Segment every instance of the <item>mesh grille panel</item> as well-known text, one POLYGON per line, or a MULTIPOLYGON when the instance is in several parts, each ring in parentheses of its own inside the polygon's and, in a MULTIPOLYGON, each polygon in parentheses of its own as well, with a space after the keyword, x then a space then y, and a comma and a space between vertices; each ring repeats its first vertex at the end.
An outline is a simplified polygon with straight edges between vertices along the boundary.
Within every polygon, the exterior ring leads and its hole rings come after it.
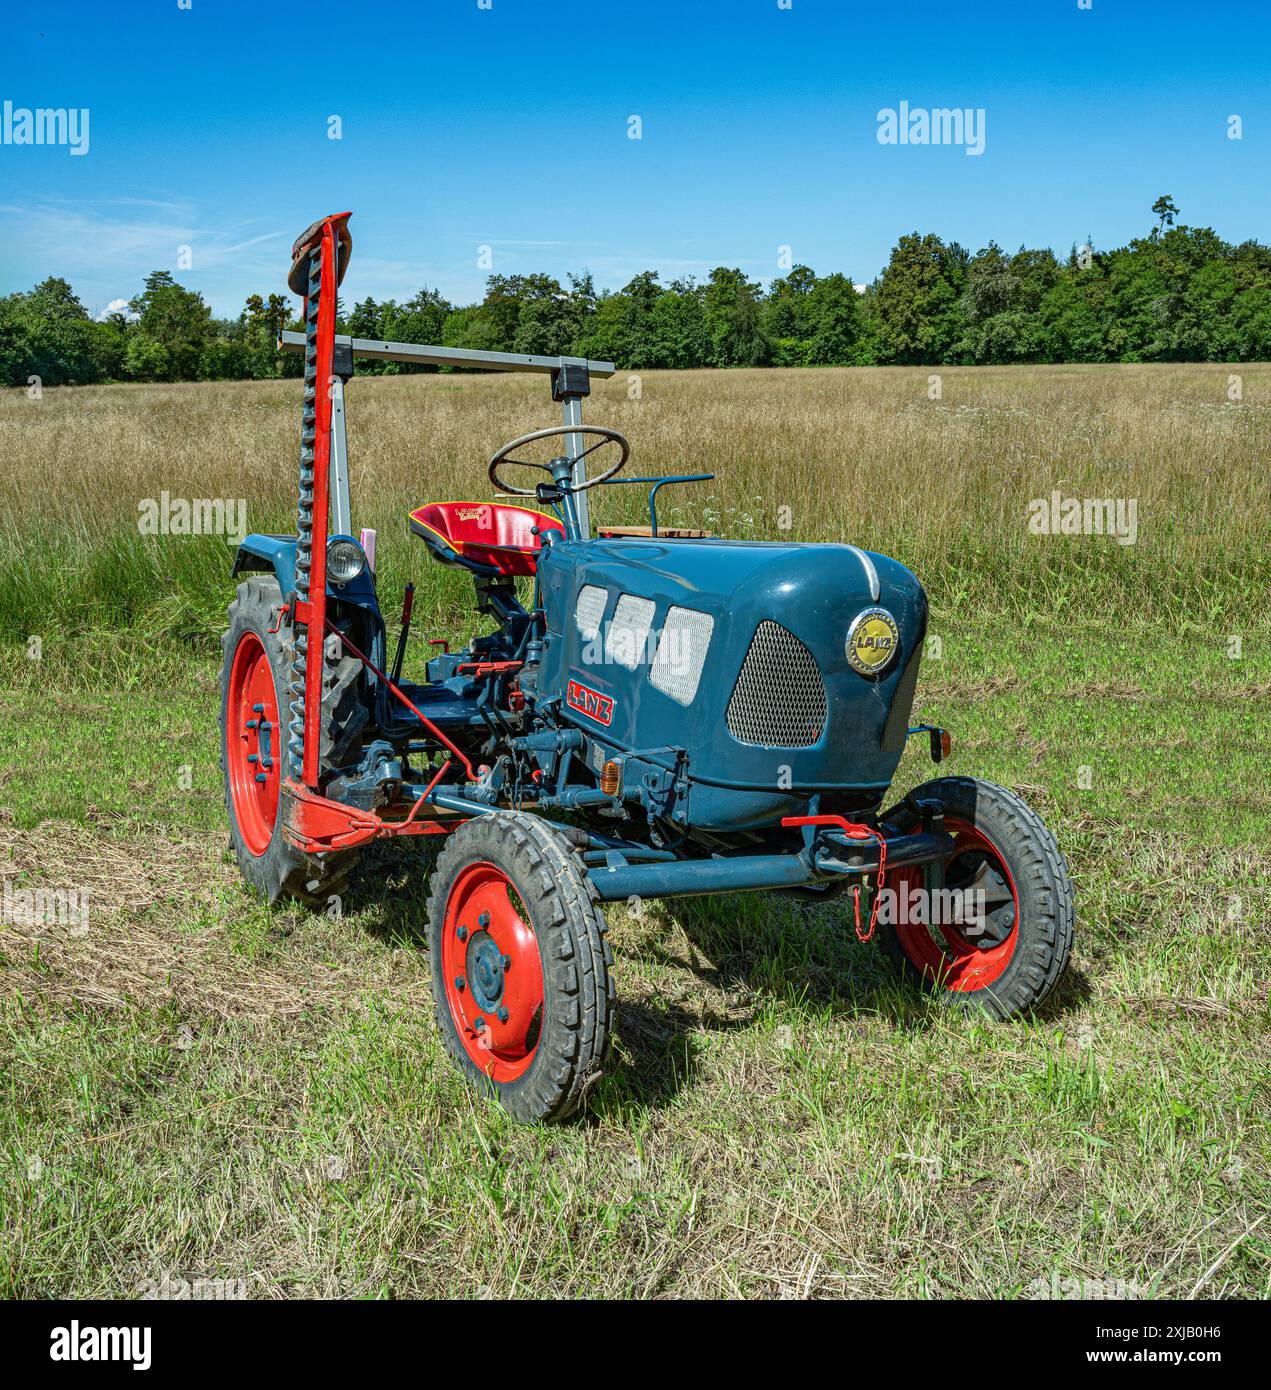
POLYGON ((726 720, 730 734, 741 743, 774 747, 805 747, 816 743, 825 727, 827 712, 826 693, 816 661, 801 641, 779 624, 766 619, 759 624, 744 661, 728 706, 726 720))
POLYGON ((655 601, 624 593, 619 598, 606 635, 606 652, 609 658, 630 670, 635 670, 643 657, 655 610, 655 601))
POLYGON ((652 685, 682 705, 689 706, 695 697, 713 631, 713 619, 709 614, 673 605, 668 610, 666 619, 651 666, 649 678, 652 685))
POLYGON ((585 585, 579 590, 575 607, 575 620, 578 630, 585 638, 594 639, 599 635, 601 621, 608 599, 608 590, 602 587, 593 585, 585 585))

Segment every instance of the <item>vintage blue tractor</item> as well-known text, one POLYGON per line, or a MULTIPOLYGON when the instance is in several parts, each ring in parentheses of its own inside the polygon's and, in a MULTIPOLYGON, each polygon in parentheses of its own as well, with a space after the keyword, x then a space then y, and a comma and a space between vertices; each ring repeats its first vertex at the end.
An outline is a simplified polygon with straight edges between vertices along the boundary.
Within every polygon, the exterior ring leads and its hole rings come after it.
POLYGON ((936 763, 950 751, 943 729, 909 726, 928 614, 923 587, 900 562, 849 545, 735 541, 657 524, 658 488, 702 477, 623 478, 631 448, 618 431, 582 424, 581 401, 612 364, 357 340, 335 335, 335 294, 349 261, 348 213, 315 222, 295 244, 289 285, 305 299, 305 333, 283 334, 283 346, 306 354, 297 534, 248 536, 238 552, 223 671, 223 763, 233 846, 247 881, 264 896, 324 903, 343 889, 360 847, 377 838, 447 834, 430 882, 429 941, 437 1021, 459 1066, 521 1120, 554 1120, 574 1111, 603 1070, 614 1032, 615 996, 602 904, 676 895, 788 889, 826 899, 843 892, 845 929, 878 936, 895 965, 918 985, 1002 1019, 1032 1009, 1052 992, 1069 958, 1074 895, 1061 852, 1036 814, 1010 790, 960 776, 930 781, 887 810, 883 804, 908 736, 921 732, 936 763), (435 561, 469 570, 490 631, 462 651, 436 650, 420 683, 403 677, 413 590, 408 586, 393 657, 376 587, 373 532, 354 534, 349 505, 344 394, 356 357, 547 373, 564 423, 512 440, 488 464, 493 488, 531 503, 434 501, 411 512, 409 523, 435 561), (650 525, 591 532, 589 490, 630 481, 649 486, 650 525))

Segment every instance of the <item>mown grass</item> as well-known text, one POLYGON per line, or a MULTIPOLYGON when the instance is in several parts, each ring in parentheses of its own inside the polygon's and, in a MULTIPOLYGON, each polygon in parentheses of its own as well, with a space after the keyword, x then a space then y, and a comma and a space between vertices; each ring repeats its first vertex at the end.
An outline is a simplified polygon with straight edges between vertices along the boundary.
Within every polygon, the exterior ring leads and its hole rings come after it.
MULTIPOLYGON (((16 1294, 126 1296, 161 1278, 227 1279, 258 1295, 1029 1296, 1052 1290, 1266 1297, 1271 1291, 1268 1111, 1271 860, 1264 729, 1271 677, 1265 604, 1264 369, 1245 368, 1245 405, 1221 407, 1225 372, 1172 369, 944 373, 944 402, 927 402, 925 372, 649 374, 641 402, 626 402, 626 381, 599 388, 588 411, 632 433, 640 469, 715 467, 728 478, 683 512, 729 534, 765 534, 790 504, 794 536, 844 536, 900 555, 928 582, 942 654, 927 663, 918 712, 954 730, 953 772, 986 776, 1023 790, 1058 833, 1077 882, 1079 925, 1072 969, 1059 995, 1032 1021, 994 1028, 948 1013, 893 981, 876 947, 857 945, 844 912, 760 894, 611 910, 620 1004, 617 1059, 580 1122, 556 1129, 521 1129, 459 1083, 433 1028, 422 930, 428 851, 377 851, 358 879, 342 920, 264 908, 247 898, 226 851, 217 762, 215 641, 229 590, 224 542, 127 537, 137 498, 160 490, 250 496, 252 527, 287 529, 294 387, 111 389, 0 402, 4 442, 19 471, 0 480, 8 540, 24 569, 0 629, 12 643, 0 716, 0 869, 13 886, 87 888, 93 907, 87 934, 13 918, 0 923, 0 1290, 16 1294), (1028 537, 1019 500, 1048 492, 1121 497, 1116 459, 1139 488, 1139 544, 1028 537), (84 480, 102 454, 123 470, 113 491, 84 480), (100 427, 76 422, 81 397, 100 427)), ((416 378, 355 383, 355 502, 376 495, 388 591, 414 573, 435 633, 473 624, 465 592, 403 536, 396 509, 429 496, 485 495, 479 458, 547 411, 526 383, 416 378)), ((932 775, 917 748, 902 763, 899 788, 932 775)))

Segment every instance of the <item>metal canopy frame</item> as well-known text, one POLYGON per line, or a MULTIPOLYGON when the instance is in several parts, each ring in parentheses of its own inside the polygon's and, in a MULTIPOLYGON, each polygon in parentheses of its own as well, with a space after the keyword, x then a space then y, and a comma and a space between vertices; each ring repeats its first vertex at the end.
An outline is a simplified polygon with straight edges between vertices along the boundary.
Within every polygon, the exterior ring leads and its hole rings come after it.
MULTIPOLYGON (((613 362, 562 356, 555 357, 354 338, 348 335, 335 335, 332 343, 336 362, 342 358, 349 372, 339 372, 339 388, 336 392, 332 465, 333 530, 350 526, 343 391, 354 357, 416 365, 447 366, 483 370, 548 373, 552 376, 554 398, 561 402, 563 425, 582 427, 582 397, 590 393, 590 377, 607 378, 616 374, 613 362)), ((572 481, 576 487, 585 482, 585 465, 577 459, 583 448, 580 435, 565 435, 565 457, 572 462, 572 481)), ((285 329, 279 336, 280 350, 302 352, 306 349, 306 334, 285 329)), ((586 491, 573 494, 581 534, 590 536, 589 506, 586 491)))
MULTIPOLYGON (((335 335, 335 347, 351 350, 354 357, 419 365, 451 366, 506 371, 555 372, 568 365, 586 367, 590 376, 605 378, 615 375, 616 367, 610 362, 559 356, 544 356, 354 338, 347 335, 335 335)), ((280 334, 280 347, 285 350, 304 351, 305 334, 287 329, 280 334)))

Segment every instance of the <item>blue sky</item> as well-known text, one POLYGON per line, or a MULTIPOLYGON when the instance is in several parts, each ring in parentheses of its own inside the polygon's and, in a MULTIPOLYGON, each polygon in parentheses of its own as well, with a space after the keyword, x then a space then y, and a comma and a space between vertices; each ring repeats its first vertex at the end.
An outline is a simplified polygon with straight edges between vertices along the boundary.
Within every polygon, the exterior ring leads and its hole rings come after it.
POLYGON ((137 292, 147 271, 167 267, 223 314, 237 314, 247 293, 283 290, 290 240, 321 213, 351 208, 355 251, 345 297, 405 297, 427 284, 464 303, 482 294, 481 246, 499 272, 592 270, 599 286, 618 288, 643 268, 671 277, 729 263, 766 282, 777 274, 781 246, 817 270, 873 279, 898 236, 916 228, 978 246, 1118 244, 1150 227, 1153 198, 1171 192, 1186 222, 1210 224, 1230 240, 1271 236, 1271 93, 1266 82, 1271 10, 1265 0, 1091 0, 963 0, 959 3, 742 0, 490 0, 361 0, 357 3, 178 0, 45 1, 6 8, 0 57, 0 103, 89 109, 89 150, 0 143, 0 293, 27 288, 49 274, 65 275, 94 313, 137 292), (879 144, 877 111, 909 105, 985 109, 985 151, 879 144), (628 139, 629 116, 641 117, 643 139, 628 139), (1241 141, 1226 135, 1231 114, 1243 121, 1241 141), (342 139, 328 139, 329 116, 340 116, 342 139))

